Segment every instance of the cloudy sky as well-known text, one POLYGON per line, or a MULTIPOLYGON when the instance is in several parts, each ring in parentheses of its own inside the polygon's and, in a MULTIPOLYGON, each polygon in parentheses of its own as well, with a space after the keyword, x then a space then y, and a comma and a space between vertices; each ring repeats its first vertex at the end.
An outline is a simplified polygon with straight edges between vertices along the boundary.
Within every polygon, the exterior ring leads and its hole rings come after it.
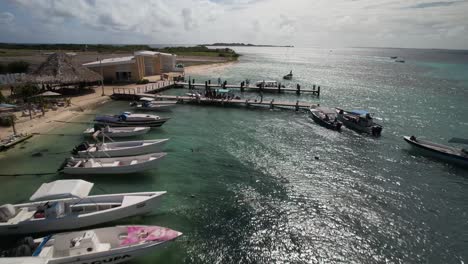
POLYGON ((0 0, 0 42, 63 43, 130 43, 193 44, 219 42, 246 42, 260 44, 290 44, 301 47, 319 46, 324 47, 380 46, 391 47, 440 48, 468 49, 468 0, 0 0))

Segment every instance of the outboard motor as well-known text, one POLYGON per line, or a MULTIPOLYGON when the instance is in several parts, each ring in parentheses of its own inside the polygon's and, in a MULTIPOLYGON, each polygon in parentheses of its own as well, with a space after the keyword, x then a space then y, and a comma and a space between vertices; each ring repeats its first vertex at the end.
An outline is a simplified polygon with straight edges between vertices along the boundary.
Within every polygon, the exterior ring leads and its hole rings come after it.
POLYGON ((378 126, 373 126, 371 132, 372 130, 372 135, 375 136, 380 136, 382 129, 382 127, 378 126))

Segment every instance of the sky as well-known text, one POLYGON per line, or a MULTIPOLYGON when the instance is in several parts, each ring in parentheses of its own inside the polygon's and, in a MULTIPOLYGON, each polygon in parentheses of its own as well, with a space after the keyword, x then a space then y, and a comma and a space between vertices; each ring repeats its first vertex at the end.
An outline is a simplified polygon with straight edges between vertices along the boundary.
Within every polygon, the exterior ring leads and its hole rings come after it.
POLYGON ((468 0, 190 0, 0 0, 0 42, 37 43, 86 43, 125 44, 198 44, 218 42, 239 42, 259 44, 292 45, 299 47, 385 47, 468 49, 468 0))

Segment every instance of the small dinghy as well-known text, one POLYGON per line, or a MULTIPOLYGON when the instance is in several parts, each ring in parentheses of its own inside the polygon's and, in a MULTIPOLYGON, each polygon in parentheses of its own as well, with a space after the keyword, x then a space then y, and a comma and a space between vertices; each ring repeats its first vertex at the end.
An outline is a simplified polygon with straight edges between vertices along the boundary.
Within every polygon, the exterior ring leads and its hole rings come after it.
POLYGON ((155 168, 163 157, 167 154, 162 152, 160 153, 156 153, 136 156, 109 158, 72 158, 66 159, 59 171, 63 171, 63 173, 71 175, 80 175, 117 174, 125 174, 142 172, 148 170, 155 168))
POLYGON ((409 137, 405 135, 404 140, 408 143, 415 149, 421 151, 421 153, 426 155, 431 156, 444 161, 456 164, 463 166, 468 167, 468 150, 464 149, 460 149, 431 142, 423 140, 418 139, 414 136, 409 137))
POLYGON ((325 107, 318 107, 314 109, 310 109, 310 115, 315 122, 322 126, 326 127, 326 128, 339 131, 342 127, 342 123, 341 122, 337 120, 337 114, 335 110, 331 108, 325 107))
POLYGON ((30 203, 16 204, 7 204, 0 206, 0 235, 8 235, 29 234, 62 230, 76 229, 122 219, 127 217, 149 213, 159 205, 161 197, 167 192, 146 192, 94 195, 88 196, 94 184, 83 180, 58 180, 56 181, 42 184, 40 188, 30 197, 30 203))
POLYGON ((338 120, 342 122, 346 127, 359 132, 363 132, 372 135, 376 137, 380 136, 383 129, 382 126, 374 122, 372 116, 367 111, 361 110, 346 111, 342 109, 336 108, 338 120))
POLYGON ((131 141, 111 142, 107 143, 101 142, 102 143, 91 144, 84 142, 77 146, 72 150, 72 154, 83 158, 90 157, 98 158, 103 157, 117 157, 132 156, 144 154, 160 152, 165 144, 170 139, 158 139, 154 140, 143 140, 131 141))
POLYGON ((137 110, 146 111, 167 111, 177 103, 177 101, 150 101, 142 100, 143 101, 139 103, 137 102, 133 102, 129 105, 133 107, 137 110))
POLYGON ((288 80, 292 80, 293 75, 291 70, 290 73, 284 76, 283 75, 283 79, 288 80))
POLYGON ((83 133, 84 135, 89 137, 93 135, 95 132, 100 131, 100 135, 102 132, 106 136, 110 138, 121 138, 126 137, 139 136, 147 133, 150 129, 150 127, 111 127, 107 126, 103 127, 99 126, 94 126, 96 127, 86 129, 83 133))
POLYGON ((30 134, 13 134, 7 138, 0 141, 0 151, 5 150, 14 146, 15 145, 20 143, 32 137, 34 135, 30 134))
POLYGON ((171 118, 163 118, 156 115, 142 114, 134 114, 130 112, 125 112, 119 115, 110 116, 112 115, 97 116, 94 121, 99 124, 117 127, 122 126, 129 126, 133 127, 137 126, 158 127, 162 126, 162 125, 171 118))
POLYGON ((139 256, 153 252, 163 247, 166 243, 176 239, 182 235, 180 232, 163 227, 155 226, 117 226, 55 234, 36 239, 26 238, 17 244, 17 247, 2 252, 2 258, 0 258, 0 263, 11 264, 63 264, 67 263, 80 264, 93 264, 116 263, 126 262, 139 256))

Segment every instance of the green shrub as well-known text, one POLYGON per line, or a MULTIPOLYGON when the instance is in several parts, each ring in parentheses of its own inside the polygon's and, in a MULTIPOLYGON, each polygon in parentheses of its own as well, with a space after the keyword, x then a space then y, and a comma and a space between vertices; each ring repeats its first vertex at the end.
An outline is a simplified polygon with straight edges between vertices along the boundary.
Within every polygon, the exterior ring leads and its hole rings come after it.
POLYGON ((135 83, 138 84, 148 84, 149 82, 149 80, 147 79, 143 79, 139 80, 135 83))

